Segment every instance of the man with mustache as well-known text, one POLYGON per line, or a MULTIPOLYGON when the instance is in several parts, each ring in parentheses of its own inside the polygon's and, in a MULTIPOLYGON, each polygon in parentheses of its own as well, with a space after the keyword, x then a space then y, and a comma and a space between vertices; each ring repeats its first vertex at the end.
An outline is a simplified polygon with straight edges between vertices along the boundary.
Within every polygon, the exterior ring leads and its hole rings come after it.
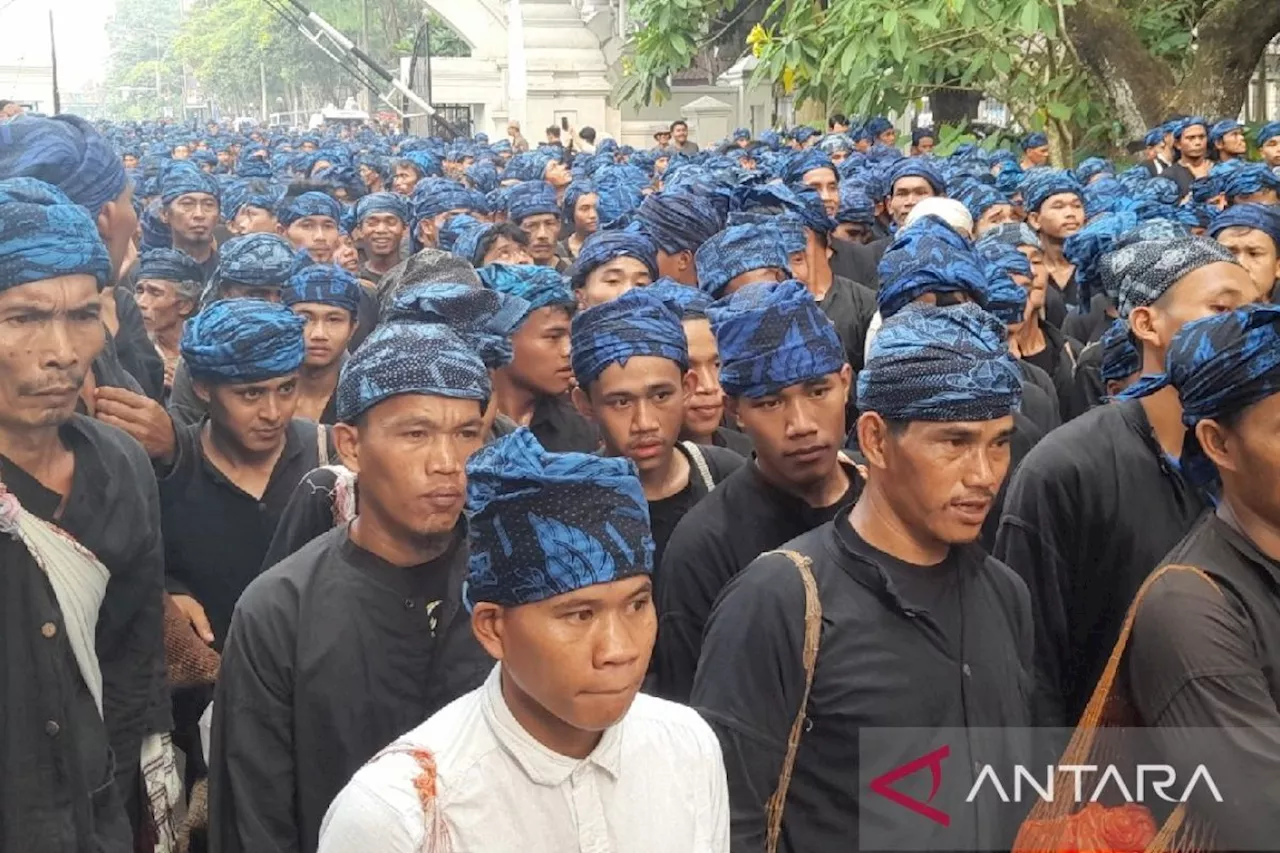
POLYGON ((140 760, 151 733, 170 729, 162 623, 163 560, 156 486, 143 450, 120 430, 75 413, 81 387, 106 338, 100 311, 113 266, 92 216, 53 186, 31 178, 0 180, 0 503, 0 663, 6 674, 0 701, 6 784, 0 786, 0 849, 49 853, 71 849, 129 853, 143 817, 140 760))
POLYGON ((213 232, 219 221, 219 186, 216 178, 189 164, 180 163, 170 166, 161 181, 161 219, 172 231, 173 248, 184 252, 198 263, 205 282, 211 277, 218 264, 218 254, 213 232))
MULTIPOLYGON (((920 849, 1006 849, 1010 828, 996 806, 952 803, 949 787, 938 800, 951 814, 947 831, 882 797, 868 796, 859 771, 881 766, 875 760, 908 748, 904 761, 922 754, 904 729, 926 729, 936 741, 942 728, 1029 726, 1032 621, 1028 589, 1010 569, 987 555, 976 541, 1009 465, 1014 413, 1021 397, 1021 378, 1005 344, 1004 324, 971 303, 948 307, 914 304, 886 319, 858 381, 857 439, 866 461, 866 484, 851 510, 780 547, 792 554, 768 553, 755 561, 726 586, 708 620, 690 703, 709 721, 721 739, 730 789, 733 849, 762 849, 771 823, 765 807, 782 778, 791 780, 779 797, 781 851, 812 853, 840 849, 903 849, 889 839, 920 849), (806 662, 812 630, 818 642, 813 665, 806 662), (867 729, 894 729, 873 739, 859 736, 867 729), (811 597, 820 603, 820 617, 811 608, 811 597), (783 770, 789 751, 795 766, 783 770)), ((945 772, 966 774, 960 795, 977 775, 968 755, 959 754, 945 772)), ((946 738, 952 752, 965 753, 969 740, 946 738)))
POLYGON ((341 369, 347 358, 347 348, 356 329, 363 288, 356 278, 340 267, 330 264, 315 264, 301 269, 289 279, 282 291, 283 302, 305 320, 304 338, 306 345, 306 355, 299 374, 297 417, 310 419, 322 424, 336 423, 336 404, 335 393, 341 369))
POLYGON ((356 221, 365 249, 365 261, 360 270, 360 278, 377 283, 393 267, 400 263, 402 244, 408 227, 409 207, 404 197, 391 192, 377 192, 360 199, 356 206, 356 221))

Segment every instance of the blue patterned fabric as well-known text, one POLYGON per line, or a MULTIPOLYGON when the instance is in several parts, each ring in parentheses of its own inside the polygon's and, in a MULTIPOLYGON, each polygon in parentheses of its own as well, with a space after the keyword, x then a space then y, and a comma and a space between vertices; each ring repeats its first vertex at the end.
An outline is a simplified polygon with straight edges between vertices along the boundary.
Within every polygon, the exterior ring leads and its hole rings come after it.
POLYGON ((499 184, 499 176, 495 165, 489 161, 481 161, 468 166, 464 171, 464 175, 479 192, 487 193, 497 188, 499 184))
POLYGON ((732 137, 733 141, 750 141, 751 137, 751 131, 746 128, 738 128, 734 130, 732 137))
POLYGON ((914 157, 901 159, 893 165, 886 176, 886 196, 892 196, 894 184, 899 180, 906 177, 915 177, 922 178, 928 182, 935 194, 941 196, 946 194, 946 182, 942 174, 934 163, 923 158, 914 157))
POLYGON ((859 373, 857 385, 858 410, 877 413, 889 421, 964 422, 990 420, 1010 415, 1020 404, 1022 392, 1021 374, 1006 345, 1006 330, 999 320, 972 303, 946 307, 915 305, 886 320, 873 341, 863 370, 859 373))
POLYGON ((332 264, 311 264, 300 269, 291 276, 283 287, 282 298, 284 304, 291 306, 300 303, 315 303, 328 305, 347 310, 355 319, 360 302, 362 290, 358 280, 344 269, 332 264))
POLYGON ((667 254, 677 254, 684 251, 694 252, 723 227, 722 217, 711 201, 691 192, 679 190, 667 190, 661 193, 648 196, 637 209, 636 220, 655 243, 657 247, 667 254))
POLYGON ((1234 227, 1242 227, 1261 231, 1271 238, 1277 250, 1280 251, 1280 209, 1274 206, 1249 203, 1234 205, 1219 213, 1214 217, 1208 228, 1208 236, 1216 239, 1226 229, 1234 227))
POLYGON ((1179 280, 1199 268, 1215 263, 1237 264, 1231 252, 1211 239, 1198 237, 1179 237, 1174 239, 1144 240, 1117 248, 1102 258, 1100 273, 1110 288, 1115 287, 1114 301, 1122 318, 1127 318, 1133 308, 1152 304, 1179 280))
POLYGON ((588 388, 606 368, 615 363, 623 365, 631 358, 637 356, 653 356, 670 360, 680 366, 682 372, 688 369, 687 341, 680 317, 660 297, 649 292, 650 287, 631 290, 612 300, 579 313, 573 318, 571 340, 572 365, 577 380, 583 388, 588 388))
POLYGON ((293 269, 295 254, 291 243, 276 234, 253 233, 231 238, 219 248, 219 260, 212 279, 215 287, 236 284, 253 287, 282 287, 288 279, 293 269))
POLYGON ((1048 140, 1046 134, 1039 132, 1031 132, 1022 141, 1021 146, 1024 151, 1034 148, 1044 147, 1048 145, 1048 140))
POLYGON ((169 205, 182 195, 193 194, 206 194, 218 199, 221 193, 217 179, 212 175, 204 172, 188 162, 175 162, 166 170, 161 180, 160 191, 162 204, 169 205))
POLYGON ((887 319, 925 293, 965 292, 981 303, 986 285, 986 278, 980 260, 967 241, 936 216, 926 216, 900 232, 877 265, 881 285, 876 296, 882 317, 887 319))
POLYGON ((653 279, 657 277, 656 248, 653 243, 644 233, 628 231, 608 231, 602 230, 594 233, 585 240, 569 275, 571 287, 577 289, 584 287, 589 276, 594 270, 618 257, 631 257, 643 263, 653 279))
POLYGON ((76 204, 58 188, 33 178, 20 177, 0 180, 0 292, 16 286, 73 274, 91 275, 100 288, 106 286, 111 274, 111 262, 94 221, 82 206, 76 204))
POLYGON ((1267 141, 1280 135, 1280 121, 1273 121, 1265 124, 1259 129, 1256 135, 1255 140, 1257 147, 1261 148, 1267 141))
POLYGON ((1171 386, 1177 389, 1183 410, 1182 421, 1187 428, 1180 461, 1184 472, 1192 482, 1212 491, 1218 482, 1217 470, 1205 455, 1195 435, 1195 427, 1201 420, 1222 418, 1239 412, 1280 391, 1280 305, 1251 305, 1237 310, 1192 321, 1176 333, 1167 352, 1165 373, 1145 376, 1119 395, 1118 399, 1137 399, 1171 386))
POLYGON ((1240 167, 1223 176, 1219 184, 1220 191, 1226 196, 1229 204, 1234 204, 1236 198, 1260 192, 1267 189, 1280 192, 1280 178, 1264 165, 1257 163, 1252 163, 1240 167))
POLYGON ((954 193, 953 197, 963 203, 975 223, 991 208, 1000 205, 1011 205, 1012 203, 1005 195, 990 187, 980 184, 972 184, 961 191, 954 193))
POLYGON ((1103 286, 1100 275, 1099 263, 1104 256, 1113 249, 1120 238, 1138 226, 1138 219, 1133 213, 1123 211, 1116 213, 1103 214, 1091 220, 1077 232, 1067 237, 1063 245, 1063 255, 1075 268, 1075 279, 1081 291, 1079 304, 1087 306, 1092 298, 1103 286))
POLYGON ((139 223, 142 234, 140 246, 140 251, 145 251, 172 246, 172 233, 169 227, 163 220, 162 206, 160 201, 157 197, 147 206, 139 217, 139 223))
POLYGON ((1015 247, 1026 246, 1038 249, 1042 248, 1039 238, 1035 231, 1025 223, 1005 223, 994 227, 985 232, 975 243, 975 248, 981 249, 992 243, 999 243, 1015 247))
POLYGON ((788 160, 780 176, 786 184, 802 183, 804 175, 811 171, 819 169, 829 169, 838 180, 839 176, 829 154, 820 148, 812 148, 798 152, 788 160))
POLYGON ((822 377, 840 370, 846 362, 843 346, 832 324, 802 284, 793 280, 774 285, 749 285, 711 306, 708 311, 721 358, 721 383, 727 395, 757 398, 776 393, 784 388, 822 377))
POLYGON ((870 119, 865 126, 865 130, 872 138, 876 138, 886 131, 894 129, 892 123, 886 118, 882 116, 878 116, 870 119))
POLYGON ((106 203, 114 201, 125 191, 128 181, 122 162, 111 142, 86 121, 74 115, 61 115, 54 118, 22 116, 0 124, 0 179, 28 177, 56 186, 74 203, 86 207, 95 218, 106 203))
POLYGON ((172 282, 193 282, 204 285, 204 274, 198 263, 185 252, 170 248, 160 248, 143 252, 138 260, 137 281, 154 280, 172 282))
POLYGON ((1103 352, 1100 371, 1100 375, 1103 381, 1122 381, 1141 371, 1142 365, 1141 356, 1132 337, 1127 321, 1118 318, 1111 323, 1100 339, 1103 352))
POLYGON ((1222 142, 1226 135, 1235 131, 1243 131, 1245 126, 1238 121, 1233 119, 1224 119, 1214 124, 1209 130, 1209 142, 1211 146, 1222 142))
POLYGON ((287 375, 298 370, 305 356, 304 320, 285 306, 259 299, 228 299, 214 302, 185 323, 179 349, 193 379, 216 383, 251 383, 287 375))
POLYGON ((1187 129, 1198 125, 1204 127, 1207 133, 1210 126, 1208 121, 1204 118, 1199 116, 1194 116, 1176 121, 1172 132, 1176 142, 1180 140, 1183 134, 1187 129))
POLYGON ((819 135, 819 131, 811 127, 805 126, 801 126, 794 129, 791 134, 793 139, 803 144, 812 138, 819 135))
POLYGON ((538 182, 544 179, 547 165, 552 161, 552 157, 542 151, 526 152, 513 156, 506 166, 502 174, 502 181, 516 180, 522 182, 538 182))
POLYGON ((544 181, 539 180, 523 183, 511 188, 506 198, 508 217, 517 224, 527 217, 542 214, 550 214, 561 215, 554 188, 544 181))
POLYGON ((652 572, 654 547, 647 503, 632 461, 580 453, 548 454, 527 428, 522 428, 477 451, 467 463, 467 515, 469 526, 470 563, 462 600, 469 611, 482 601, 509 608, 534 603, 601 583, 608 583, 652 572))
POLYGON ((423 150, 401 153, 400 159, 412 165, 419 174, 419 178, 432 177, 440 177, 443 173, 443 165, 439 158, 430 152, 423 150))
POLYGON ((1024 207, 1027 212, 1038 212, 1041 206, 1052 196, 1062 194, 1075 194, 1083 200, 1083 187, 1069 171, 1060 169, 1038 169, 1027 173, 1023 182, 1023 193, 1024 207))
POLYGON ((410 203, 415 221, 437 216, 453 210, 480 212, 486 206, 481 195, 457 182, 441 179, 435 179, 421 182, 415 188, 410 199, 410 203))
POLYGON ((517 296, 529 302, 532 310, 554 306, 564 307, 572 310, 577 303, 565 277, 552 268, 533 265, 492 264, 478 269, 479 277, 484 286, 508 295, 517 296))
POLYGON ((225 220, 233 220, 244 207, 253 207, 268 211, 274 216, 276 208, 283 196, 284 188, 275 186, 264 180, 235 180, 222 190, 220 209, 225 220))
POLYGON ((391 397, 410 394, 479 401, 481 411, 487 404, 491 390, 488 370, 476 351, 445 325, 419 322, 381 322, 343 366, 336 391, 336 412, 339 421, 350 425, 371 408, 391 397))
POLYGON ((342 218, 342 209, 340 203, 326 194, 312 191, 301 194, 281 204, 278 213, 278 220, 281 225, 287 227, 300 219, 311 216, 329 217, 337 224, 342 218))
POLYGON ((1162 127, 1158 127, 1148 130, 1144 138, 1144 145, 1149 148, 1157 146, 1162 143, 1164 136, 1164 131, 1162 127))
POLYGON ((733 279, 750 271, 761 269, 778 269, 790 276, 789 261, 784 245, 785 241, 776 225, 762 224, 732 225, 706 241, 695 253, 695 259, 700 288, 714 299, 719 298, 733 279))
POLYGON ((593 179, 598 198, 597 211, 599 222, 602 228, 613 226, 621 223, 640 206, 644 198, 643 190, 649 183, 648 176, 639 170, 629 166, 607 166, 597 171, 593 179))
POLYGON ((471 226, 458 234, 451 251, 456 256, 463 259, 472 264, 479 264, 482 259, 478 257, 480 245, 486 236, 490 234, 497 225, 480 223, 471 226))
POLYGON ((570 224, 574 224, 575 209, 578 202, 583 196, 596 193, 596 189, 590 180, 586 178, 577 178, 565 190, 562 205, 562 220, 570 224))
POLYGON ((660 299, 683 320, 706 318, 708 310, 714 300, 698 288, 681 283, 664 276, 645 289, 651 295, 660 299))
POLYGON ((1082 186, 1087 186, 1094 177, 1105 174, 1114 174, 1114 169, 1110 161, 1101 157, 1090 157, 1078 164, 1074 171, 1074 176, 1082 186))
POLYGON ((1024 322, 1028 290, 1013 280, 1012 275, 1020 275, 1031 279, 1032 271, 1030 263, 1026 256, 1015 248, 998 243, 989 245, 979 252, 986 277, 986 288, 982 303, 988 311, 1008 326, 1024 322))
POLYGON ((846 181, 840 185, 840 203, 838 211, 834 218, 837 223, 848 223, 870 225, 875 223, 874 203, 869 194, 862 188, 854 183, 846 181))
POLYGON ((459 237, 470 229, 484 224, 473 216, 464 213, 450 216, 439 229, 437 243, 440 250, 452 252, 459 237))
POLYGON ((409 221, 409 205, 406 198, 396 193, 388 192, 378 192, 363 197, 355 205, 355 219, 357 224, 361 224, 368 216, 378 214, 390 214, 396 216, 407 225, 409 221))
POLYGON ((1084 188, 1083 195, 1086 217, 1090 219, 1103 213, 1114 212, 1126 202, 1127 191, 1122 183, 1111 175, 1107 174, 1100 177, 1084 188))
POLYGON ((496 369, 509 364, 513 356, 510 338, 533 310, 531 304, 523 298, 490 289, 458 284, 421 284, 411 286, 397 293, 383 312, 382 322, 415 322, 441 325, 449 329, 478 354, 488 369, 496 369))

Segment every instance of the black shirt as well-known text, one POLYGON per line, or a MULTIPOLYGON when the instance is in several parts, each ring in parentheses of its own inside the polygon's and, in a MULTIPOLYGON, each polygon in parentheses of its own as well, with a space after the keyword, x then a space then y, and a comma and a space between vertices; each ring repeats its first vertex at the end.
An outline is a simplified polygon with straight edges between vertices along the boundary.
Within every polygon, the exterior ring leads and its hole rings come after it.
POLYGON ((286 429, 285 446, 274 467, 261 499, 254 498, 231 481, 206 458, 201 441, 203 423, 175 429, 175 459, 160 481, 160 496, 163 521, 167 587, 170 593, 192 596, 203 606, 215 636, 215 648, 222 648, 237 599, 259 572, 286 503, 306 473, 318 466, 317 426, 312 422, 294 419, 286 429))
POLYGON ((1164 563, 1197 568, 1209 576, 1208 580, 1190 571, 1170 570, 1151 583, 1139 608, 1123 665, 1130 696, 1147 734, 1155 739, 1159 760, 1174 767, 1179 779, 1190 779, 1198 765, 1204 765, 1222 790, 1225 802, 1219 805, 1210 797, 1192 797, 1189 806, 1192 819, 1210 823, 1218 849, 1249 850, 1275 849, 1280 832, 1280 773, 1280 624, 1280 567, 1226 520, 1211 512, 1165 557, 1164 563))
POLYGON ((655 545, 654 566, 660 566, 667 542, 678 523, 690 509, 706 496, 719 483, 744 464, 744 458, 734 452, 711 446, 695 445, 696 452, 701 456, 711 483, 706 482, 684 442, 678 442, 674 451, 684 455, 690 463, 689 481, 684 489, 664 499, 648 502, 651 528, 655 545))
MULTIPOLYGON (((972 786, 974 775, 966 751, 977 757, 980 745, 946 737, 951 750, 940 798, 949 803, 952 826, 946 830, 867 790, 863 780, 919 757, 930 749, 902 729, 930 730, 1030 725, 1031 607, 1026 587, 1014 573, 974 545, 955 546, 944 563, 933 569, 903 566, 860 540, 845 514, 781 546, 810 557, 822 609, 822 628, 814 681, 785 807, 779 851, 817 853, 864 849, 1008 849, 1016 823, 984 801, 977 807, 953 806, 972 786), (887 846, 884 841, 913 831, 913 846, 887 846), (867 729, 896 729, 882 737, 860 737, 867 729), (908 572, 915 576, 905 588, 898 584, 908 572), (861 835, 870 826, 878 841, 861 835), (914 596, 929 598, 932 609, 914 596)), ((784 555, 767 555, 756 560, 728 584, 710 616, 691 702, 716 730, 724 753, 731 808, 731 850, 735 853, 762 850, 766 825, 764 806, 777 784, 788 737, 803 695, 804 589, 796 566, 784 555)), ((927 772, 894 785, 922 801, 928 798, 927 772), (911 789, 911 783, 923 783, 924 794, 911 789)))
POLYGON ((1043 438, 1023 461, 1010 482, 993 554, 1024 578, 1030 590, 1035 615, 1037 672, 1037 726, 1068 726, 1078 719, 1110 654, 1135 591, 1168 550, 1184 535, 1204 508, 1203 500, 1162 452, 1139 401, 1123 401, 1093 409, 1043 438))
POLYGON ((880 284, 878 264, 892 241, 892 237, 888 236, 865 244, 852 243, 838 239, 831 239, 832 256, 831 265, 834 274, 854 282, 859 282, 872 289, 878 291, 880 284))
POLYGON ((318 538, 250 583, 238 605, 224 653, 215 701, 210 766, 210 822, 212 849, 226 853, 296 850, 316 851, 320 825, 328 806, 358 768, 383 747, 483 681, 494 664, 475 639, 460 594, 467 569, 466 524, 460 522, 452 547, 437 559, 417 567, 397 568, 351 542, 346 524, 318 538))
POLYGON ((815 508, 766 480, 753 461, 740 467, 683 518, 672 535, 661 564, 654 573, 655 599, 659 615, 659 630, 654 650, 655 694, 677 701, 688 701, 702 644, 703 629, 714 603, 726 583, 762 553, 830 520, 842 506, 851 503, 860 492, 862 480, 852 465, 844 466, 851 484, 843 497, 828 507, 815 508))
POLYGON ((539 398, 535 406, 533 416, 528 426, 545 450, 557 453, 572 452, 595 453, 601 444, 595 426, 577 411, 565 396, 539 398))
POLYGON ((1034 424, 1041 433, 1047 433, 1060 426, 1062 421, 1052 380, 1038 367, 1025 359, 1018 359, 1017 365, 1023 379, 1022 388, 1021 412, 1034 424))
POLYGON ((1104 350, 1101 342, 1093 342, 1084 348, 1077 363, 1072 390, 1072 403, 1074 410, 1082 413, 1105 402, 1107 395, 1106 386, 1101 375, 1101 369, 1104 350))
POLYGON ((748 435, 730 427, 723 426, 717 428, 712 437, 713 445, 731 450, 746 458, 750 458, 754 451, 754 446, 748 435))
POLYGON ((866 337, 872 320, 877 310, 877 299, 875 291, 859 283, 837 275, 833 279, 832 285, 819 304, 823 312, 832 322, 844 346, 847 360, 856 372, 863 368, 866 337))
POLYGON ((155 480, 143 449, 121 430, 78 415, 60 428, 60 437, 76 458, 71 488, 60 514, 61 497, 0 455, 0 478, 28 512, 65 530, 104 564, 110 576, 96 626, 96 649, 103 678, 103 725, 71 653, 60 608, 48 579, 21 543, 0 535, 0 658, 5 686, 0 698, 0 753, 5 773, 0 774, 0 849, 38 853, 129 853, 133 835, 120 804, 135 798, 141 743, 145 735, 167 732, 171 727, 163 639, 163 557, 155 480))

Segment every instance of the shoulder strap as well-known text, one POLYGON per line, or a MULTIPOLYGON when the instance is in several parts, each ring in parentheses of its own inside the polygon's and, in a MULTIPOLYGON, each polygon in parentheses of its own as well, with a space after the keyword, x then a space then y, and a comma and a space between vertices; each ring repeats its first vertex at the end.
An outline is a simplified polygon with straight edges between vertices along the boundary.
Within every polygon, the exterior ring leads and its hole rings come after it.
POLYGON ((685 439, 681 444, 699 475, 707 492, 711 492, 716 486, 704 455, 697 444, 685 439))
POLYGON ((769 553, 782 554, 792 561, 800 575, 805 591, 805 631, 802 657, 805 675, 805 684, 801 702, 789 733, 786 751, 777 787, 766 805, 767 829, 765 853, 775 853, 780 839, 781 826, 785 804, 800 740, 807 718, 807 707, 813 682, 820 641, 822 617, 822 609, 816 583, 812 573, 810 558, 790 550, 778 550, 769 553))
POLYGON ((323 467, 329 465, 331 461, 330 458, 328 438, 328 428, 322 424, 317 424, 317 435, 318 467, 323 467))

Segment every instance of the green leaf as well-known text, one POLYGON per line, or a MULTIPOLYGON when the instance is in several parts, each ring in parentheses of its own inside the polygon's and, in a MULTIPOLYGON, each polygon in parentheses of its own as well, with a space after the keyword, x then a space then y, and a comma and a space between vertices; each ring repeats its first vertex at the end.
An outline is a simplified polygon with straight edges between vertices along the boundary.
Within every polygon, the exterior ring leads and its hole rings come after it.
POLYGON ((892 35, 897 29, 899 18, 899 12, 895 9, 890 9, 885 13, 882 24, 886 35, 892 35))
POLYGON ((1026 0, 1022 8, 1020 19, 1020 27, 1024 33, 1030 35, 1036 33, 1039 25, 1041 0, 1026 0))
POLYGON ((937 29, 941 27, 941 21, 936 13, 932 8, 926 7, 922 7, 911 10, 912 16, 922 24, 931 29, 937 29))
POLYGON ((1056 119, 1065 121, 1070 118, 1072 111, 1071 107, 1065 104, 1057 102, 1052 102, 1046 105, 1046 109, 1050 116, 1056 119))

